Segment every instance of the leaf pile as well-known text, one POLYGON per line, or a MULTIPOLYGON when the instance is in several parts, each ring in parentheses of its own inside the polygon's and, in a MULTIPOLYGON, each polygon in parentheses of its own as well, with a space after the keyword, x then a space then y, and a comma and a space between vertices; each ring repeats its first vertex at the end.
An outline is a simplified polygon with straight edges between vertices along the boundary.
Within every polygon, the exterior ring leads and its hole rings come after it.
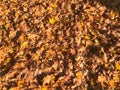
POLYGON ((120 90, 120 13, 119 0, 57 0, 1 0, 0 3, 0 90, 113 90, 111 89, 120 90))

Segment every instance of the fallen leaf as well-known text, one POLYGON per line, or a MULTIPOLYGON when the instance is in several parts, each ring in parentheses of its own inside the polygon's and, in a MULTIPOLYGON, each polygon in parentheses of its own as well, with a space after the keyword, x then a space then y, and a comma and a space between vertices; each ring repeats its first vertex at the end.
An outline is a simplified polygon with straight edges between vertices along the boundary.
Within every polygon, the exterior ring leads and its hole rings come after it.
POLYGON ((71 48, 70 51, 71 54, 74 55, 76 54, 75 49, 71 48))
POLYGON ((53 9, 50 7, 48 7, 47 10, 50 11, 53 9))
POLYGON ((9 28, 9 24, 6 24, 5 27, 5 29, 8 29, 9 28))
POLYGON ((46 87, 42 87, 41 90, 47 90, 47 88, 46 87))
POLYGON ((80 79, 82 78, 82 73, 81 72, 77 72, 76 75, 77 78, 80 79))
POLYGON ((108 68, 108 64, 104 64, 105 68, 108 68))
POLYGON ((21 81, 20 79, 17 83, 18 86, 22 85, 23 83, 22 79, 21 81))
POLYGON ((52 4, 53 9, 54 8, 57 8, 57 4, 52 4))
POLYGON ((85 36, 85 39, 89 40, 90 38, 91 40, 91 36, 89 34, 85 36))
POLYGON ((98 82, 102 82, 101 83, 105 81, 106 79, 106 77, 104 76, 98 76, 98 82))
POLYGON ((23 48, 26 48, 28 46, 28 42, 26 41, 24 41, 22 45, 23 48))
POLYGON ((10 90, 19 90, 19 88, 17 87, 13 87, 13 88, 8 89, 10 90))
POLYGON ((55 24, 55 19, 53 18, 49 18, 49 23, 51 24, 55 24))
POLYGON ((115 82, 120 82, 120 77, 118 76, 114 76, 113 79, 115 82))
POLYGON ((94 86, 94 82, 92 78, 90 81, 90 82, 92 86, 94 86))
POLYGON ((13 0, 13 2, 17 2, 17 0, 13 0))
POLYGON ((43 85, 49 84, 51 81, 51 76, 50 75, 46 75, 48 76, 44 77, 43 81, 43 85))
POLYGON ((120 64, 116 63, 118 64, 115 64, 116 69, 120 70, 120 64))
POLYGON ((110 80, 109 83, 109 84, 112 88, 115 87, 115 83, 114 80, 110 80))
POLYGON ((115 12, 113 10, 109 13, 111 14, 111 19, 114 19, 115 17, 115 12))
POLYGON ((6 60, 6 63, 9 63, 11 59, 9 56, 6 60))

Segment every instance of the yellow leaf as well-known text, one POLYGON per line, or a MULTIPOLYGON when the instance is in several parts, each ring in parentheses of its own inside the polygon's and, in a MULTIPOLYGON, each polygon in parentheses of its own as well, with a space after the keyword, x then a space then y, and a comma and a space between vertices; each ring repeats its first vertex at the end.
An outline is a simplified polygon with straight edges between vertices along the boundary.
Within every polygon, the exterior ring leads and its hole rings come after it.
POLYGON ((115 82, 120 82, 120 77, 116 76, 114 76, 113 79, 115 82))
POLYGON ((120 70, 120 64, 116 63, 118 64, 115 65, 116 69, 120 70))
POLYGON ((110 80, 109 84, 112 88, 113 86, 114 88, 115 84, 114 80, 110 80))
POLYGON ((17 83, 18 87, 19 86, 23 84, 23 81, 19 80, 17 83))
POLYGON ((13 2, 17 2, 17 0, 13 0, 13 2))
POLYGON ((89 34, 85 36, 85 39, 89 40, 91 37, 89 34))
POLYGON ((23 46, 25 49, 28 45, 28 42, 24 41, 26 42, 23 42, 23 46))
POLYGON ((5 27, 5 29, 8 29, 9 28, 9 24, 6 24, 5 27))
POLYGON ((81 26, 84 27, 84 22, 81 22, 81 26))
POLYGON ((80 79, 82 78, 82 73, 81 72, 77 72, 76 75, 77 78, 80 79))
POLYGON ((42 87, 41 90, 47 90, 47 88, 46 87, 42 87))
POLYGON ((42 45, 41 50, 44 51, 45 49, 45 45, 42 45))
POLYGON ((113 11, 110 12, 111 16, 111 19, 115 19, 115 12, 113 11))
POLYGON ((55 75, 51 76, 51 80, 55 81, 53 80, 55 80, 55 76, 53 76, 55 75))
POLYGON ((53 9, 50 7, 48 7, 47 10, 50 11, 53 9))
POLYGON ((50 24, 54 24, 55 23, 55 19, 53 18, 49 18, 49 22, 50 24))
POLYGON ((8 57, 6 60, 6 63, 9 63, 11 59, 11 58, 8 57))
POLYGON ((57 4, 52 4, 53 9, 54 8, 57 8, 57 4))

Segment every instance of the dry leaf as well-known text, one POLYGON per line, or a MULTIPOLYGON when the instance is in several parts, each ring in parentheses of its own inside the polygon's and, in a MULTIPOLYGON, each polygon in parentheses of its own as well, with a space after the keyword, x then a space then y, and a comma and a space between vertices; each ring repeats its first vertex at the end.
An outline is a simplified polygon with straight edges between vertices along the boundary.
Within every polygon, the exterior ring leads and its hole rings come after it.
POLYGON ((114 11, 113 10, 109 13, 111 14, 111 19, 114 19, 115 17, 116 16, 114 11))
POLYGON ((116 69, 120 70, 120 64, 116 63, 118 64, 115 64, 116 69))
POLYGON ((53 18, 49 18, 49 23, 51 24, 55 24, 55 19, 53 18))
POLYGON ((26 41, 24 41, 22 45, 23 49, 24 48, 28 47, 28 42, 26 41))
POLYGON ((13 2, 17 2, 17 0, 13 0, 13 2))
POLYGON ((106 77, 104 76, 98 76, 98 82, 102 82, 101 83, 105 81, 106 79, 106 77))
POLYGON ((108 64, 104 64, 105 68, 108 68, 108 64))
POLYGON ((118 76, 114 76, 113 79, 115 82, 120 82, 120 77, 118 76))
POLYGON ((13 88, 8 89, 10 90, 19 90, 19 88, 17 87, 13 87, 13 88))
POLYGON ((50 7, 47 8, 48 11, 52 11, 52 8, 50 7))
POLYGON ((90 80, 90 81, 90 82, 93 87, 94 83, 93 79, 90 80))
POLYGON ((42 87, 41 90, 47 90, 47 88, 46 87, 42 87))
POLYGON ((109 84, 112 88, 115 87, 115 83, 114 80, 110 80, 109 83, 109 84))
POLYGON ((89 34, 85 36, 85 39, 89 40, 91 37, 89 34))
POLYGON ((43 85, 49 84, 51 81, 51 76, 50 75, 46 75, 48 76, 44 77, 43 81, 43 85))
POLYGON ((74 55, 76 54, 75 49, 71 48, 70 51, 71 54, 74 55))
POLYGON ((22 85, 23 83, 22 79, 21 81, 20 79, 17 83, 18 86, 22 85))
POLYGON ((9 57, 6 59, 6 63, 9 63, 11 60, 11 58, 9 57))
POLYGON ((25 21, 22 21, 20 24, 20 29, 25 33, 29 31, 29 29, 25 21))
POLYGON ((76 75, 77 78, 81 80, 82 76, 82 73, 81 72, 77 72, 76 75))
POLYGON ((13 39, 16 35, 16 31, 12 30, 11 29, 9 36, 10 39, 13 39))
POLYGON ((57 4, 52 4, 53 9, 54 8, 57 8, 57 4))

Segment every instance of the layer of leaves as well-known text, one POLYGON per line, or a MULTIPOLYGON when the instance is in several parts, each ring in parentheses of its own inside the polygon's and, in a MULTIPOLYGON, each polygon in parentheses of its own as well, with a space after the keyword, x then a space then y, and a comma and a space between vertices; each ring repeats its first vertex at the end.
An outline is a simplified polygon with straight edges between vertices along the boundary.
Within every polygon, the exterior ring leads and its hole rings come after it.
POLYGON ((28 90, 26 89, 34 90, 94 90, 110 90, 112 89, 119 90, 120 84, 120 13, 119 0, 65 0, 67 1, 61 0, 1 0, 0 3, 0 90, 28 90))

